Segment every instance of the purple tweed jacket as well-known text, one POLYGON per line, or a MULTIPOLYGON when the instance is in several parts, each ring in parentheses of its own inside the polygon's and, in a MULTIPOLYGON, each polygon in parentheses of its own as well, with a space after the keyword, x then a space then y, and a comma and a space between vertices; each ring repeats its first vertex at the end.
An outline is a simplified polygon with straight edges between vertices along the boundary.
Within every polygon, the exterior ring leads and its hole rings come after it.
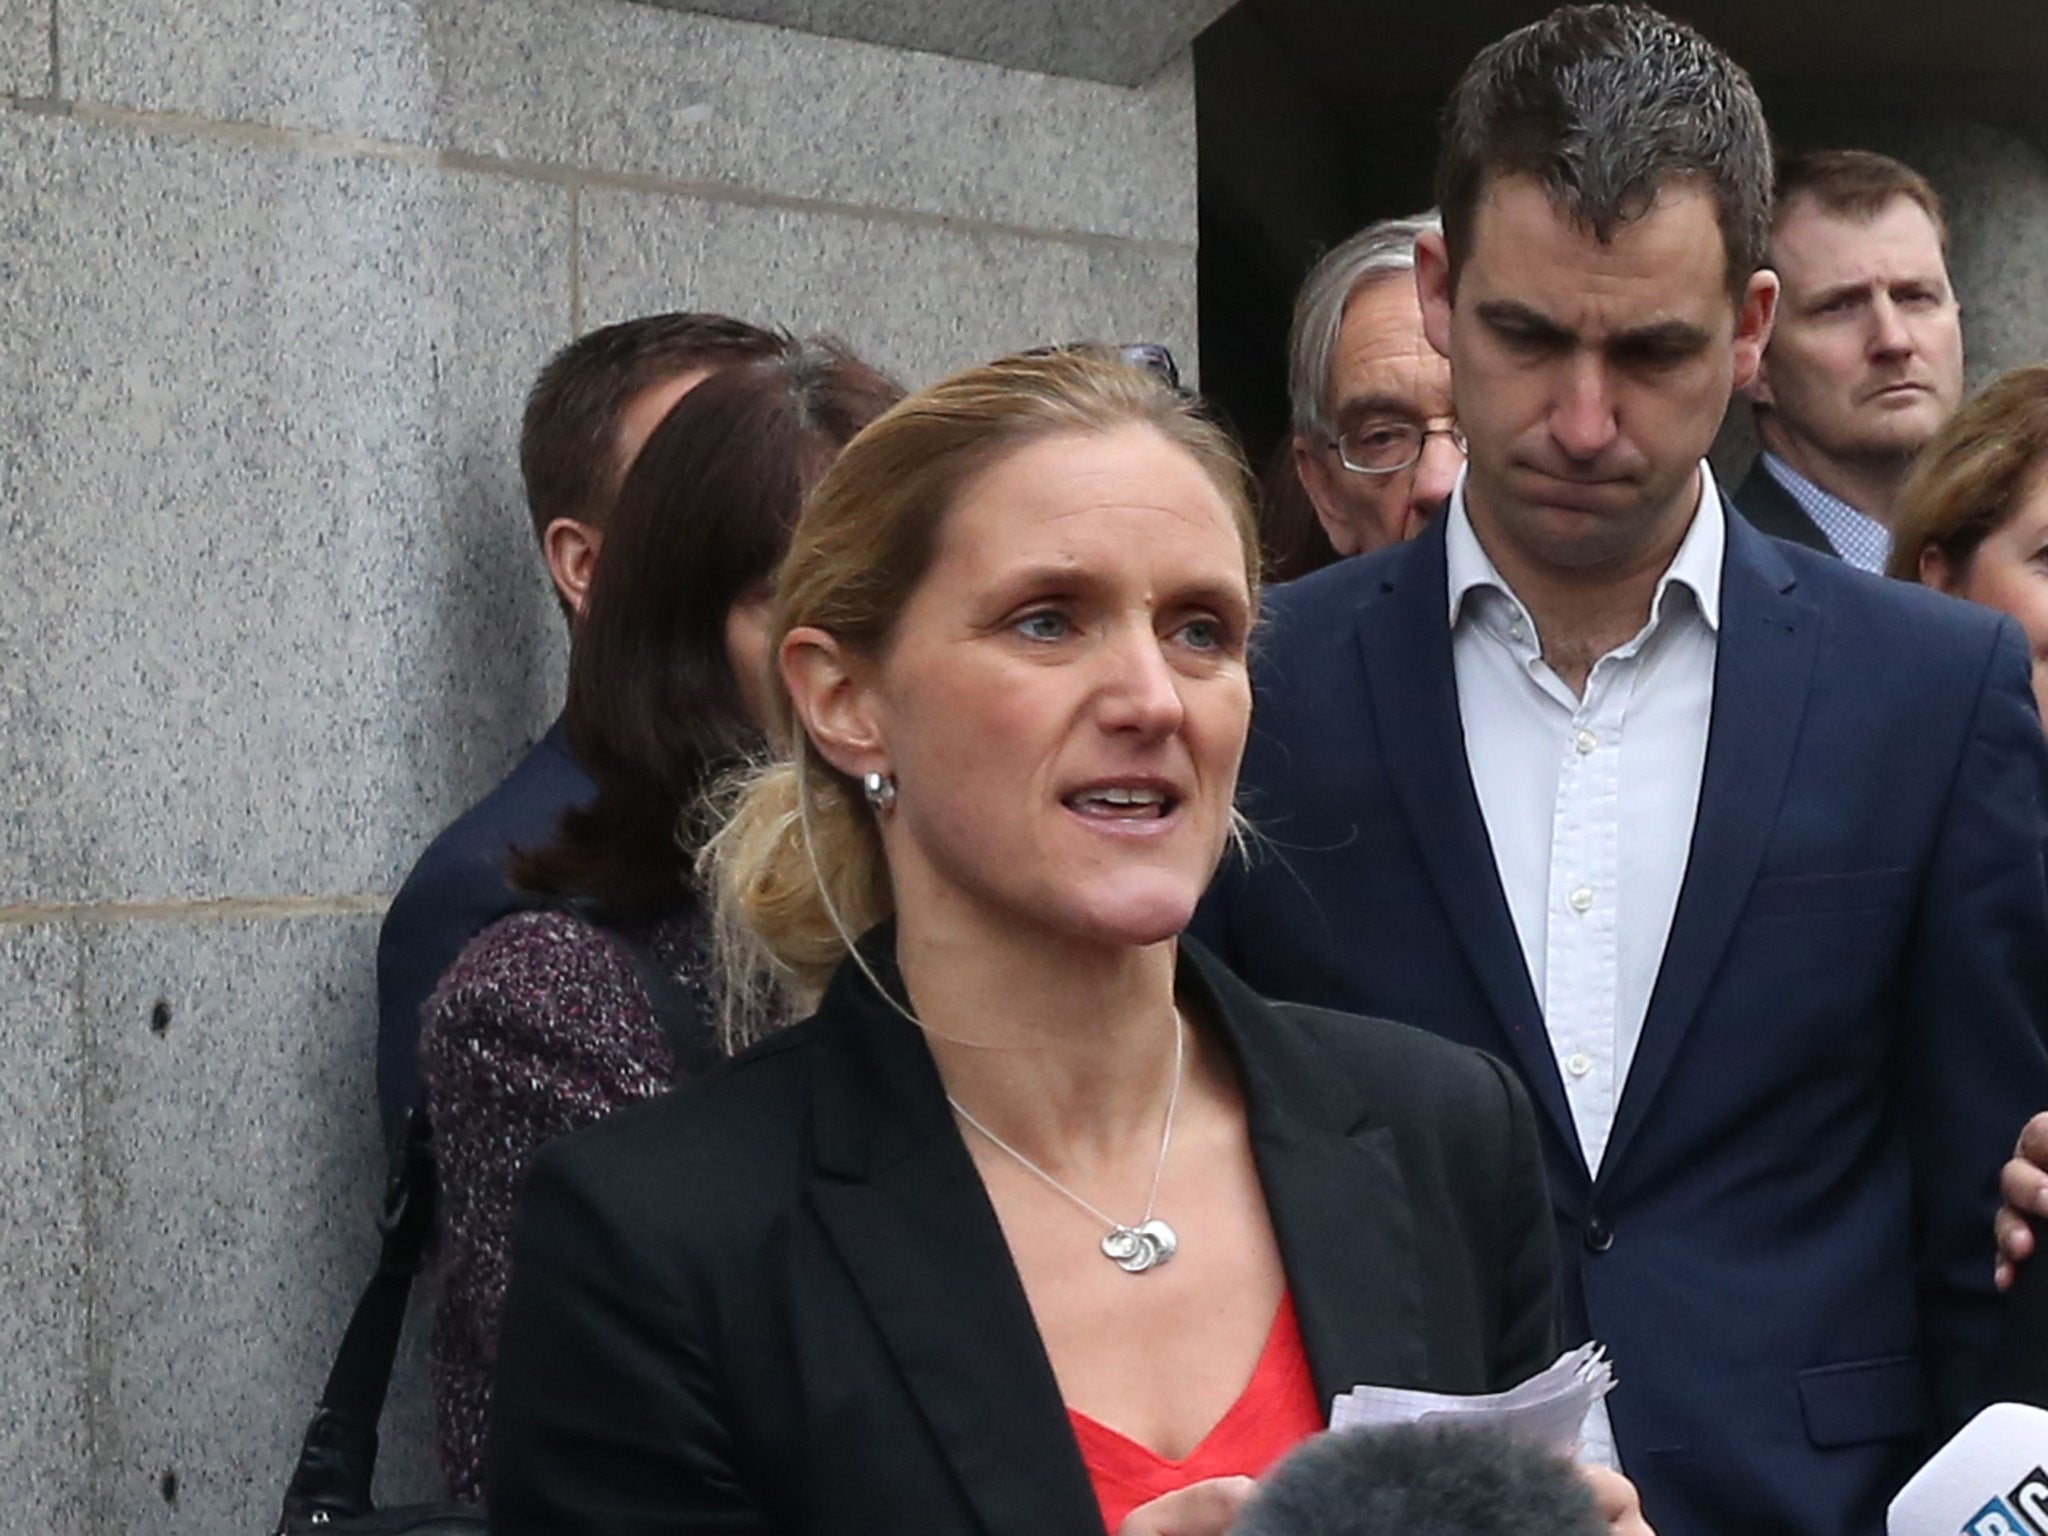
MULTIPOLYGON (((668 1089, 674 1074, 672 1053, 626 953, 606 930, 563 910, 537 910, 504 917, 470 940, 424 1009, 421 1052, 438 1157, 441 1192, 438 1294, 430 1353, 439 1453, 452 1498, 481 1503, 490 1380, 508 1277, 508 1247, 515 1201, 533 1157, 543 1143, 668 1089)), ((710 1014, 708 939, 696 906, 634 937, 647 945, 710 1014)))

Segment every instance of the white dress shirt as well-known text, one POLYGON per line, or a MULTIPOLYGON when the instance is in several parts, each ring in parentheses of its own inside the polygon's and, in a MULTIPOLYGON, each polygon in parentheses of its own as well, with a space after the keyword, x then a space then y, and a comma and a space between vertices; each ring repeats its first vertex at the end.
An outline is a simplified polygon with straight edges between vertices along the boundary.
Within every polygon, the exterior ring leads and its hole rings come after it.
MULTIPOLYGON (((1483 550, 1467 516, 1462 478, 1451 500, 1447 526, 1448 594, 1455 677, 1468 761, 1498 871, 1587 1165, 1597 1171, 1657 977, 1686 868, 1704 766, 1713 688, 1725 530, 1724 511, 1710 471, 1702 464, 1699 502, 1689 530, 1654 591, 1648 623, 1635 636, 1594 663, 1581 698, 1543 661, 1536 623, 1483 550)), ((1615 1464, 1606 1414, 1597 1408, 1586 1424, 1584 1452, 1591 1458, 1615 1464)))

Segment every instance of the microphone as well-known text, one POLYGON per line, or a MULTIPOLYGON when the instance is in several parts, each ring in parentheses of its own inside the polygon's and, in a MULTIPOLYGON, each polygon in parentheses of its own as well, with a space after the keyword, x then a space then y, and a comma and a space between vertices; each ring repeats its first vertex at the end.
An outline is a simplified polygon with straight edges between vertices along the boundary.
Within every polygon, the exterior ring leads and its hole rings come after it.
POLYGON ((2048 1536, 2048 1410, 2014 1403, 1997 1403, 1983 1410, 1921 1468, 1890 1503, 1887 1520, 1888 1536, 2048 1536))
POLYGON ((1586 1484, 1568 1459, 1482 1427, 1437 1421, 1337 1431, 1310 1438, 1268 1473, 1231 1528, 1229 1536, 1606 1536, 1607 1527, 1586 1484))

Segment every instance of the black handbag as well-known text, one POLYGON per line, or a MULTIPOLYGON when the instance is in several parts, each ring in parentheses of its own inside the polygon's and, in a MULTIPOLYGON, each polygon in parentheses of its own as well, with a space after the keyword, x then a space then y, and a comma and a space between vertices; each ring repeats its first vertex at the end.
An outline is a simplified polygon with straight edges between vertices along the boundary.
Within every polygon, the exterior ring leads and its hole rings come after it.
POLYGON ((422 1108, 407 1110, 395 1143, 378 1221, 381 1238, 378 1267, 360 1297, 334 1361, 290 1479, 272 1536, 488 1536, 484 1511, 467 1505, 433 1504, 375 1509, 372 1484, 378 1448, 378 1430, 414 1279, 423 1267, 432 1232, 435 1184, 431 1142, 422 1108))
MULTIPOLYGON (((484 1510, 450 1503, 409 1505, 377 1510, 372 1497, 378 1431, 414 1280, 423 1267, 434 1230, 435 1163, 424 1103, 407 1110, 396 1135, 377 1223, 381 1236, 378 1266, 358 1301, 306 1434, 272 1536, 489 1536, 484 1510)), ((678 1083, 699 1074, 721 1058, 715 1032, 690 995, 644 945, 612 928, 610 935, 623 949, 669 1045, 678 1083)))

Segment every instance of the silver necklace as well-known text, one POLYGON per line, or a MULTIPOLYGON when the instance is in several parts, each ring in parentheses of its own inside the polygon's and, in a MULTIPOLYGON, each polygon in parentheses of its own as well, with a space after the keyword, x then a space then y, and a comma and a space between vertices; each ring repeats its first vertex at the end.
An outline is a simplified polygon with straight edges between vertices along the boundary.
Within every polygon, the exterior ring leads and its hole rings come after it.
POLYGON ((1174 1070, 1160 1144, 1144 1215, 1137 1224, 1128 1226, 1112 1218, 1064 1184, 986 1126, 948 1093, 946 1102, 959 1117, 999 1149, 1060 1194, 1111 1229, 1099 1244, 1103 1254, 1127 1273, 1139 1274, 1170 1261, 1178 1249, 1178 1237, 1171 1225, 1153 1214, 1170 1143, 1184 1067, 1184 1025, 1177 1008, 1174 1013, 1175 1049, 1174 1070))

